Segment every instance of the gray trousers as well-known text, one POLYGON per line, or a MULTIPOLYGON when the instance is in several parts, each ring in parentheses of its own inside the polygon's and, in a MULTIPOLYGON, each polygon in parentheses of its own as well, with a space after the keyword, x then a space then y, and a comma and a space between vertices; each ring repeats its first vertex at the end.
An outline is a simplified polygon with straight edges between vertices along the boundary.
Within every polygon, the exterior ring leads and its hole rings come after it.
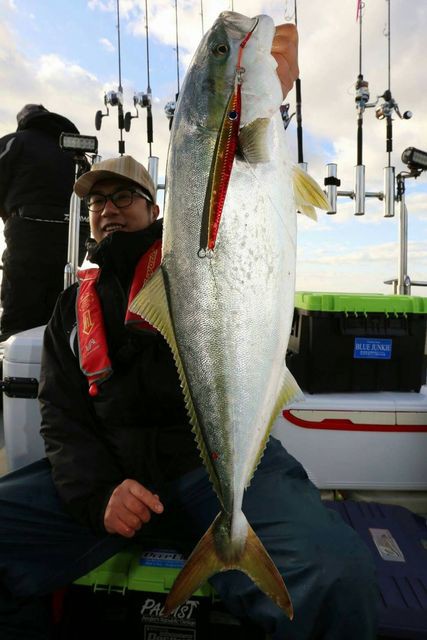
MULTIPOLYGON (((293 602, 295 614, 293 622, 241 572, 230 571, 213 576, 210 581, 231 613, 237 617, 251 620, 263 628, 275 640, 374 640, 376 636, 376 608, 378 595, 373 564, 370 553, 356 532, 345 524, 339 515, 324 507, 317 490, 309 480, 303 468, 275 438, 271 438, 244 500, 244 513, 283 576, 293 602)), ((96 535, 66 514, 53 485, 48 461, 42 460, 0 478, 0 639, 6 640, 48 639, 48 618, 42 613, 45 596, 60 587, 68 584, 129 544, 129 540, 116 535, 96 535)), ((138 541, 144 544, 166 540, 191 550, 219 512, 218 502, 203 468, 189 473, 160 490, 160 496, 165 505, 165 513, 155 517, 139 532, 138 541)))

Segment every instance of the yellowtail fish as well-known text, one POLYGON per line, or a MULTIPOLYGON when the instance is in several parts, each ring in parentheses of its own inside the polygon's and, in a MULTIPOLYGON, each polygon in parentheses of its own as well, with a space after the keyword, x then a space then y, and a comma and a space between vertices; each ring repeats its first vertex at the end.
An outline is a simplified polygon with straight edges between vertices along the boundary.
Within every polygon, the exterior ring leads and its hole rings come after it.
POLYGON ((285 582, 242 511, 243 495, 263 454, 273 422, 284 405, 299 397, 300 391, 285 362, 293 312, 296 251, 296 206, 311 216, 315 207, 330 207, 319 186, 302 171, 294 171, 287 152, 284 129, 279 111, 282 95, 274 58, 270 54, 275 28, 271 17, 261 15, 254 18, 224 11, 201 41, 184 81, 174 118, 168 157, 164 216, 163 258, 161 266, 136 297, 130 309, 142 315, 164 335, 173 352, 196 440, 221 506, 221 511, 192 553, 176 580, 166 602, 166 612, 176 608, 213 574, 230 569, 241 569, 292 618, 292 607, 285 582))

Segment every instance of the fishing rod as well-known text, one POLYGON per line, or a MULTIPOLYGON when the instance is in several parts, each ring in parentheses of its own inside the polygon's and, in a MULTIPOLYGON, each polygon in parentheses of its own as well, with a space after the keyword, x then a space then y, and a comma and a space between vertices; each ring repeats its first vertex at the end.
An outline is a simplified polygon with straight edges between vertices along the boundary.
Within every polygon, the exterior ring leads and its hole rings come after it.
POLYGON ((146 92, 134 92, 133 101, 136 113, 133 115, 128 111, 125 116, 125 130, 129 133, 132 119, 139 118, 138 106, 147 110, 147 118, 146 123, 147 129, 147 142, 149 147, 148 170, 157 189, 158 179, 158 164, 159 160, 157 156, 152 156, 153 132, 152 97, 150 78, 150 46, 148 8, 148 0, 145 0, 145 24, 146 46, 146 62, 147 84, 146 92))
POLYGON ((100 131, 103 117, 109 116, 109 105, 118 108, 118 126, 120 133, 120 139, 118 142, 119 155, 123 155, 125 152, 125 142, 123 138, 123 130, 125 127, 125 123, 123 109, 123 92, 121 76, 121 53, 120 30, 120 0, 116 0, 117 28, 118 52, 118 69, 119 79, 118 90, 106 92, 104 96, 104 103, 106 107, 106 113, 102 113, 102 109, 97 111, 95 117, 95 129, 100 131))
POLYGON ((204 15, 203 4, 203 0, 201 0, 200 3, 200 8, 201 22, 202 38, 204 34, 204 15))
MULTIPOLYGON (((301 84, 301 80, 299 76, 295 81, 296 101, 296 110, 297 132, 297 151, 298 165, 302 168, 306 170, 307 168, 307 163, 304 162, 303 153, 303 138, 302 115, 302 105, 301 84)), ((297 13, 297 0, 295 0, 294 8, 295 16, 295 25, 298 26, 297 13)))
MULTIPOLYGON (((295 81, 295 91, 296 99, 295 112, 290 115, 289 116, 290 104, 288 103, 281 105, 280 110, 285 130, 287 129, 293 116, 296 115, 297 129, 297 154, 298 164, 302 169, 307 170, 307 164, 304 160, 303 147, 302 107, 301 80, 299 76, 295 81)), ((297 0, 294 0, 294 4, 293 15, 288 15, 285 9, 285 21, 294 19, 295 26, 298 26, 297 5, 297 0)))
POLYGON ((412 113, 408 110, 402 115, 396 102, 392 97, 390 86, 391 67, 390 0, 385 0, 388 4, 388 21, 387 28, 388 48, 388 89, 373 102, 369 103, 369 82, 363 77, 362 66, 363 44, 363 19, 365 4, 362 0, 358 0, 356 19, 359 23, 359 72, 355 85, 356 93, 355 98, 357 113, 357 157, 356 161, 354 191, 337 191, 341 181, 337 179, 337 165, 333 163, 327 165, 328 175, 325 181, 327 196, 331 204, 331 209, 328 214, 336 214, 337 196, 345 196, 355 200, 355 209, 354 214, 358 216, 365 214, 365 203, 366 197, 374 197, 384 201, 384 217, 393 217, 395 198, 394 188, 395 182, 395 170, 391 163, 392 141, 392 116, 394 111, 402 119, 408 119, 412 117, 412 113), (388 163, 384 170, 384 189, 380 192, 365 192, 365 166, 363 162, 363 118, 365 109, 375 107, 375 114, 378 120, 386 119, 386 148, 388 163), (378 105, 380 99, 384 99, 383 103, 378 105))
MULTIPOLYGON (((177 87, 177 91, 175 96, 175 100, 169 101, 166 104, 164 108, 165 114, 169 121, 169 129, 171 129, 174 115, 176 109, 176 105, 178 98, 180 90, 180 80, 179 57, 179 36, 178 13, 177 0, 175 0, 175 30, 176 48, 175 46, 176 54, 176 65, 177 87)), ((203 24, 203 3, 202 6, 202 26, 203 24)))

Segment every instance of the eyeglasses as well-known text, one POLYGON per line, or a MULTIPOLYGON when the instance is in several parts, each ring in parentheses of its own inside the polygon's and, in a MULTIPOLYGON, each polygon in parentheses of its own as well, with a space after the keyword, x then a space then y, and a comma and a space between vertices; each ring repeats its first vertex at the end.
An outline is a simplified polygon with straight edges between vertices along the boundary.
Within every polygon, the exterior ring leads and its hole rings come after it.
POLYGON ((95 193, 91 194, 84 199, 89 210, 94 213, 100 213, 105 207, 108 200, 109 200, 118 208, 124 208, 129 206, 132 204, 135 195, 143 198, 150 202, 151 200, 142 190, 134 189, 121 189, 111 194, 99 194, 95 193))

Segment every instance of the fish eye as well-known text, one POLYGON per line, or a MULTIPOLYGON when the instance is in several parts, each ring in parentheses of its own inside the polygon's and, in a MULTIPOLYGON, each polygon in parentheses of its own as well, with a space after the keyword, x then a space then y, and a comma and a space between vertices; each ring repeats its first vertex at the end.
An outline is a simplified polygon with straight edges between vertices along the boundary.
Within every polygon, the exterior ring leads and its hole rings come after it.
POLYGON ((229 47, 227 44, 223 43, 218 43, 220 44, 217 44, 212 47, 212 51, 215 56, 222 56, 226 55, 229 51, 229 47))

